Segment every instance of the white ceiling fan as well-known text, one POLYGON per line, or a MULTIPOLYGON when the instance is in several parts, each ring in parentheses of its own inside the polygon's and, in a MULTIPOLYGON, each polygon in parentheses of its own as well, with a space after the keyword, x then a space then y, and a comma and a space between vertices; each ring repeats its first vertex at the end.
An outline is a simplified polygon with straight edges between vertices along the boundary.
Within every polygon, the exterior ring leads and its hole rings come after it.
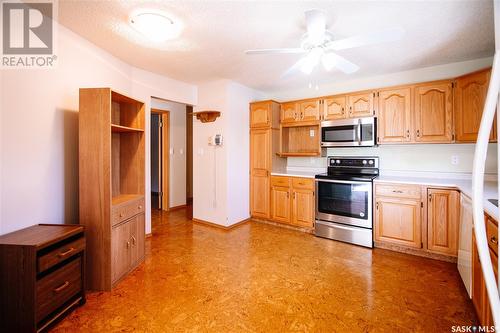
POLYGON ((310 74, 320 62, 328 72, 335 68, 343 72, 348 74, 356 72, 360 67, 334 52, 335 51, 399 40, 404 34, 404 29, 396 27, 367 33, 339 40, 335 40, 333 34, 326 29, 326 20, 324 11, 313 9, 305 12, 307 31, 302 38, 300 48, 285 48, 263 49, 248 50, 244 52, 249 55, 294 53, 299 54, 306 54, 281 76, 285 77, 299 70, 306 74, 310 74))

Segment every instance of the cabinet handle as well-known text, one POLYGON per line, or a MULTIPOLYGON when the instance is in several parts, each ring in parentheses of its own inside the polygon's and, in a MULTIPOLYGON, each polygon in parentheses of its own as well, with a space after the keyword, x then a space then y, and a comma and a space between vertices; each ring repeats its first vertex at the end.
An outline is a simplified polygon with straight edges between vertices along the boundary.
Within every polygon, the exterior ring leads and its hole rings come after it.
POLYGON ((289 192, 287 192, 287 198, 289 198, 289 192))
POLYGON ((416 132, 416 136, 419 137, 420 137, 420 130, 417 130, 416 132))
POLYGON ((409 140, 410 136, 410 130, 407 130, 407 137, 409 140))
POLYGON ((132 242, 132 245, 135 246, 136 244, 136 239, 133 235, 131 238, 132 242))
POLYGON ((377 201, 376 206, 377 211, 379 208, 379 203, 377 201))
POLYGON ((432 200, 432 195, 430 194, 429 193, 428 198, 429 202, 433 201, 432 200))
POLYGON ((120 216, 121 217, 125 216, 124 215, 121 211, 120 216))
POLYGON ((296 192, 293 192, 293 199, 297 198, 296 197, 296 192))
POLYGON ((401 190, 394 190, 391 192, 396 193, 403 193, 403 191, 401 190))
POLYGON ((494 236, 493 235, 490 239, 490 241, 494 244, 498 244, 498 241, 496 237, 494 236))
POLYGON ((63 284, 58 287, 53 289, 53 292, 58 293, 62 291, 67 288, 70 284, 69 281, 65 281, 63 284))
POLYGON ((127 241, 126 244, 126 248, 129 249, 130 247, 130 241, 127 241))
POLYGON ((138 208, 140 210, 143 208, 142 205, 139 205, 138 208))
POLYGON ((59 257, 61 258, 66 256, 75 251, 75 248, 71 247, 71 248, 65 251, 58 254, 58 258, 59 257))

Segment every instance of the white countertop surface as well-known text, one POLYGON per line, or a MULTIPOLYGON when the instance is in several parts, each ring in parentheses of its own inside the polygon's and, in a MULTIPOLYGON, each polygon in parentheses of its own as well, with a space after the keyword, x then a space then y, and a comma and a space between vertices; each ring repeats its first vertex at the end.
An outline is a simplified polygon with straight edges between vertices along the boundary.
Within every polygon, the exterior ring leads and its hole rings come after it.
MULTIPOLYGON (((456 188, 471 199, 472 197, 472 183, 471 179, 436 178, 430 177, 413 177, 384 175, 380 175, 374 182, 385 182, 407 184, 412 184, 456 188)), ((485 181, 484 185, 483 204, 485 212, 487 213, 496 220, 499 221, 499 209, 486 199, 498 199, 498 189, 497 181, 485 181)))
POLYGON ((271 175, 276 176, 285 176, 292 177, 311 178, 315 178, 315 175, 319 173, 318 172, 310 171, 311 172, 305 171, 295 171, 286 170, 282 171, 276 172, 271 172, 271 175))

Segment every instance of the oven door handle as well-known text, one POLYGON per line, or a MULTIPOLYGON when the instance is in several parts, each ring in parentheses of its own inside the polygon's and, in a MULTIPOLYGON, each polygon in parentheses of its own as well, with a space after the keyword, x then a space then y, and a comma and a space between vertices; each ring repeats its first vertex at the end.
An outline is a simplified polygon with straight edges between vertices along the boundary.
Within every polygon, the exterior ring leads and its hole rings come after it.
POLYGON ((335 180, 317 179, 315 179, 315 182, 320 182, 333 183, 350 184, 361 184, 368 185, 372 183, 373 182, 367 181, 351 181, 335 180))

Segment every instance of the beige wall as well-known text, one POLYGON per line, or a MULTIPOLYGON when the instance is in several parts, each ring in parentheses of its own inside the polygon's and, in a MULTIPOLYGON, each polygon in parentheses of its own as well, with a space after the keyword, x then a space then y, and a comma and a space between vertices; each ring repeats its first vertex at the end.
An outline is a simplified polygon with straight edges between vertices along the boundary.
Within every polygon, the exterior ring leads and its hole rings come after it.
POLYGON ((151 96, 192 104, 196 104, 197 90, 195 86, 131 67, 63 27, 58 26, 58 64, 56 68, 39 70, 11 70, 1 71, 0 146, 0 182, 1 186, 0 207, 0 233, 5 233, 38 223, 78 223, 78 89, 82 87, 109 87, 146 102, 146 198, 147 205, 146 216, 147 232, 150 232, 150 216, 149 116, 151 96))

